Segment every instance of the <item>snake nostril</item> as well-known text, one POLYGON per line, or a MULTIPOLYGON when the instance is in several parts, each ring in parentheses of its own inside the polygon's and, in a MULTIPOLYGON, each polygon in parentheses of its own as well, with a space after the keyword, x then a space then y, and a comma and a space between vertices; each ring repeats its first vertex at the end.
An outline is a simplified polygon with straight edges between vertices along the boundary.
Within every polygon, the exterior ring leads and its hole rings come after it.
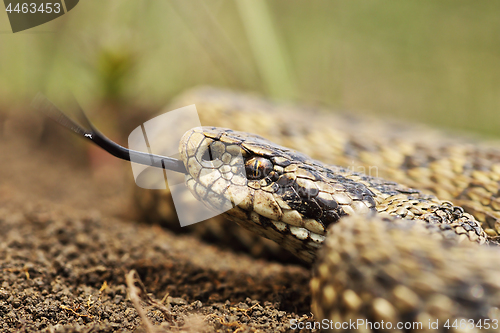
POLYGON ((207 147, 207 148, 202 156, 202 160, 207 161, 212 161, 216 159, 214 156, 210 147, 207 147))

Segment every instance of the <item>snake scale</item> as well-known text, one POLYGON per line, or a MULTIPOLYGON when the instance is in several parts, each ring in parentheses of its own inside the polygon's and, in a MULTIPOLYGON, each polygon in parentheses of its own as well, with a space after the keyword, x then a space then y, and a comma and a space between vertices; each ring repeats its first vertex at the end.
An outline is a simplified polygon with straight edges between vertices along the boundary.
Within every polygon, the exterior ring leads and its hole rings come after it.
MULTIPOLYGON (((500 149, 424 128, 330 113, 317 108, 279 104, 256 97, 202 87, 184 94, 170 108, 196 103, 202 123, 211 126, 193 129, 184 136, 180 144, 180 154, 187 170, 186 183, 192 194, 209 207, 227 210, 224 217, 258 234, 274 241, 306 262, 315 262, 311 286, 313 297, 312 309, 316 316, 337 323, 362 320, 391 323, 391 331, 412 331, 408 328, 396 329, 397 323, 420 322, 424 325, 414 331, 437 331, 426 324, 439 320, 438 331, 451 331, 442 326, 447 320, 500 320, 500 253, 496 247, 500 230, 500 149), (236 162, 243 162, 245 169, 238 168, 236 162)), ((165 194, 154 193, 138 202, 139 207, 171 213, 171 208, 162 207, 165 194)), ((498 332, 498 327, 489 326, 489 330, 498 332)), ((360 331, 372 331, 363 327, 360 331)))

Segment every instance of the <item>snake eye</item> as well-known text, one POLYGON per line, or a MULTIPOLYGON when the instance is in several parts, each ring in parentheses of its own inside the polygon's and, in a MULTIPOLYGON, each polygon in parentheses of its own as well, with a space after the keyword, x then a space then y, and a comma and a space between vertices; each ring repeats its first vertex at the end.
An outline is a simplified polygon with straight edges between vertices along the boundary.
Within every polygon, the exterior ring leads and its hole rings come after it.
POLYGON ((272 162, 265 158, 259 157, 254 157, 247 160, 245 164, 245 168, 246 174, 248 179, 255 179, 253 180, 261 179, 265 177, 273 170, 273 166, 272 162))

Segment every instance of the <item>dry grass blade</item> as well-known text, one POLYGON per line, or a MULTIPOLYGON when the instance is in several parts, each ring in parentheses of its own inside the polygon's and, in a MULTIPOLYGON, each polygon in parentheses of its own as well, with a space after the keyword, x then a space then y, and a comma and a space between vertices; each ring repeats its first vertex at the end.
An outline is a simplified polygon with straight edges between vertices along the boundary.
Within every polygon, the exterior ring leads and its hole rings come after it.
POLYGON ((142 300, 149 305, 154 307, 161 311, 168 322, 173 323, 173 317, 170 311, 162 304, 154 300, 148 296, 146 289, 135 270, 131 270, 126 276, 127 290, 130 298, 143 323, 144 323, 145 329, 148 333, 153 333, 157 331, 154 326, 148 318, 145 311, 141 306, 140 301, 142 300))

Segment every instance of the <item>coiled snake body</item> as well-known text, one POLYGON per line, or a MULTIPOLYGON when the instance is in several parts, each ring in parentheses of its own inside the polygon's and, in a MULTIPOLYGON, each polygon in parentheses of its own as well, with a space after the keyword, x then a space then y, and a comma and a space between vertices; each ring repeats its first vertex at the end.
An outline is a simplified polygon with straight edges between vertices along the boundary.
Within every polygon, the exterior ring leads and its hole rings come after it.
MULTIPOLYGON (((500 153, 492 148, 482 148, 447 139, 436 141, 436 134, 411 138, 418 129, 392 130, 384 140, 392 145, 349 138, 348 132, 355 127, 359 137, 368 126, 348 118, 338 118, 344 138, 332 141, 329 149, 323 143, 335 133, 335 127, 318 127, 304 132, 309 141, 322 141, 322 146, 306 152, 319 157, 327 155, 326 162, 345 166, 333 167, 255 135, 216 127, 196 128, 186 134, 180 144, 181 156, 188 171, 186 183, 192 194, 209 207, 226 211, 225 216, 257 234, 273 240, 305 261, 316 262, 311 286, 313 294, 313 311, 318 317, 337 322, 363 320, 391 323, 390 331, 437 331, 428 326, 429 322, 439 321, 439 331, 449 331, 443 326, 448 319, 450 327, 455 319, 468 321, 489 320, 488 330, 498 331, 498 325, 492 326, 492 320, 500 320, 500 252, 490 244, 496 244, 499 228, 497 214, 500 153), (379 166, 381 174, 393 180, 406 179, 405 184, 435 192, 441 198, 392 181, 352 171, 348 166, 351 161, 367 166, 367 156, 379 161, 388 156, 389 163, 372 164, 379 166), (397 323, 420 322, 423 326, 398 328, 397 323), (450 199, 463 203, 463 207, 438 199, 450 199), (394 140, 408 135, 409 140, 394 140)), ((230 118, 231 112, 250 104, 267 115, 241 112, 232 114, 234 121, 240 119, 240 125, 251 129, 253 124, 262 124, 262 132, 272 140, 277 137, 285 137, 284 145, 294 146, 302 140, 300 125, 289 131, 284 125, 294 119, 293 113, 284 118, 282 113, 271 113, 270 109, 280 107, 248 97, 235 97, 231 94, 210 90, 204 90, 186 95, 178 104, 195 101, 200 112, 224 109, 230 118), (268 125, 275 117, 281 121, 268 125)), ((319 114, 317 124, 322 124, 324 115, 319 114)), ((379 126, 379 139, 385 131, 379 126)))

